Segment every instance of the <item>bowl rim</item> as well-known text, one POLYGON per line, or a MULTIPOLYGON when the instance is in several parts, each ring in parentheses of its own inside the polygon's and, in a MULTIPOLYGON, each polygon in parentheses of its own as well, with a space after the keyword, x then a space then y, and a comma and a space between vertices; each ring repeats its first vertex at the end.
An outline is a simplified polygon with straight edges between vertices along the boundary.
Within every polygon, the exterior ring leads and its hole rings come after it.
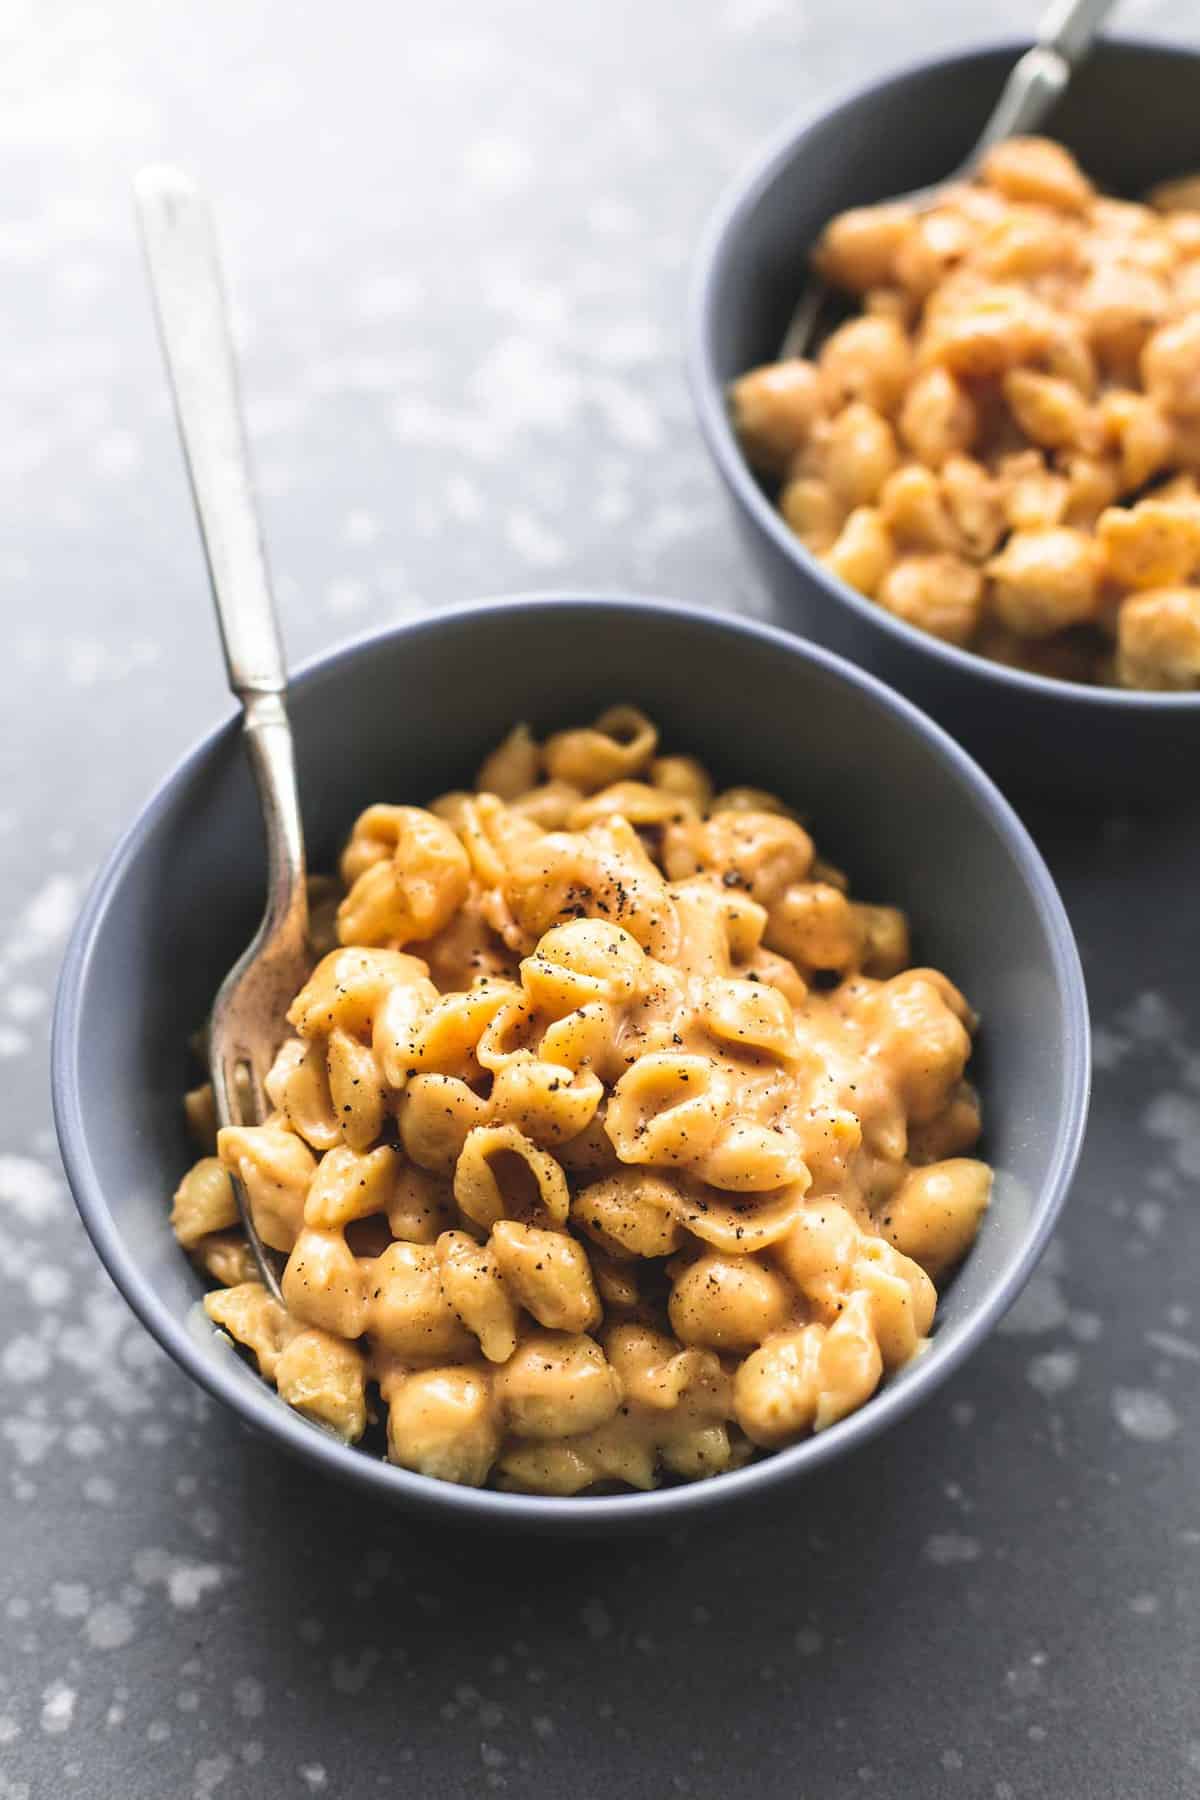
POLYGON ((233 709, 185 752, 155 787, 109 854, 91 886, 67 947, 58 986, 51 1042, 52 1099, 63 1163, 78 1212, 109 1275, 150 1334, 199 1385, 240 1417, 310 1464, 387 1499, 453 1520, 588 1534, 667 1523, 774 1488, 851 1450, 891 1425, 925 1398, 977 1348, 1022 1289, 1051 1233, 1077 1165, 1087 1118, 1091 1074, 1089 1014, 1081 962, 1063 904, 1040 852, 1007 800, 964 750, 906 698, 832 652, 762 623, 668 600, 590 591, 526 594, 459 605, 373 630, 306 660, 291 678, 296 689, 349 670, 384 642, 433 636, 500 612, 579 609, 665 616, 717 644, 727 637, 752 638, 857 690, 929 747, 998 830, 1028 890, 1043 931, 1064 1016, 1064 1100, 1047 1174, 1035 1199, 1018 1248, 988 1301, 958 1325, 939 1356, 938 1343, 911 1373, 829 1430, 731 1473, 650 1492, 593 1497, 548 1497, 460 1487, 411 1472, 345 1445, 282 1404, 265 1382, 246 1383, 196 1340, 160 1297, 127 1248, 95 1169, 84 1129, 77 1067, 81 1055, 80 1016, 89 973, 118 884, 184 783, 211 757, 238 723, 233 709))
MULTIPOLYGON (((910 650, 931 657, 951 672, 975 677, 1009 691, 1113 711, 1192 712, 1200 708, 1200 693, 1140 690, 1072 682, 1005 665, 940 640, 893 615, 833 575, 793 534, 760 486, 739 445, 728 414, 725 386, 717 376, 712 353, 715 291, 729 256, 731 241, 745 219, 784 170, 803 156, 812 132, 858 109, 865 103, 928 72, 952 74, 959 67, 1004 55, 1015 60, 1030 46, 1028 38, 991 41, 906 63, 863 85, 847 86, 830 102, 804 109, 766 139, 725 187, 702 230, 694 257, 686 304, 685 360, 694 409, 708 450, 732 496, 799 572, 829 597, 910 650)), ((1149 53, 1200 64, 1200 51, 1175 43, 1105 34, 1096 48, 1117 53, 1149 53)))

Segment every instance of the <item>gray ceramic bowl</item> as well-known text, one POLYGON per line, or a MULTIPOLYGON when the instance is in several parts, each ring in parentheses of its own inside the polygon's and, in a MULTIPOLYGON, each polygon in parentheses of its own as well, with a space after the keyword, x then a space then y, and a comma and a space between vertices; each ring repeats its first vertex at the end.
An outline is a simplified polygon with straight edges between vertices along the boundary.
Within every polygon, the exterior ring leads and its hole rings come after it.
POLYGON ((837 659, 779 632, 659 602, 536 598, 453 611, 375 635, 312 663, 294 679, 292 710, 312 867, 330 866, 354 816, 371 799, 422 800, 468 780, 485 750, 518 718, 544 728, 589 718, 617 697, 636 701, 661 723, 666 743, 698 752, 725 779, 776 788, 810 816, 821 847, 850 870, 858 893, 903 904, 915 921, 917 953, 961 983, 985 1020, 977 1068, 985 1105, 987 1155, 999 1170, 995 1201, 978 1244, 944 1300, 929 1353, 859 1412, 819 1437, 725 1477, 651 1494, 557 1500, 472 1491, 421 1478, 340 1444, 287 1409, 215 1333, 198 1307, 202 1287, 168 1229, 169 1196, 191 1157, 179 1106, 188 1075, 187 1040, 257 919, 264 875, 258 818, 235 724, 227 720, 200 743, 155 792, 100 874, 73 935, 61 979, 53 1042, 54 1101, 64 1161, 80 1213, 108 1270, 149 1331, 204 1388, 307 1462, 367 1492, 458 1520, 585 1532, 660 1523, 773 1488, 864 1442, 930 1392, 980 1343, 1023 1285, 1045 1243, 1076 1163, 1087 1106, 1089 1058, 1086 996, 1072 934, 1048 872, 1020 822, 968 758, 908 703, 837 659))
MULTIPOLYGON (((779 620, 868 667, 928 709, 1004 783, 1023 792, 1050 788, 1083 799, 1121 792, 1154 802, 1193 792, 1200 747, 1200 694, 1144 694, 1065 683, 1002 667, 915 630, 834 578, 797 540, 746 463, 729 423, 724 391, 730 379, 774 357, 801 286, 808 252, 828 219, 840 210, 925 185, 955 168, 969 151, 1022 44, 916 66, 786 130, 721 204, 699 252, 689 322, 689 370, 702 430, 730 494, 741 533, 772 595, 779 620)), ((1106 40, 1079 71, 1046 130, 1068 144, 1102 186, 1134 197, 1160 178, 1200 167, 1200 54, 1106 40)))

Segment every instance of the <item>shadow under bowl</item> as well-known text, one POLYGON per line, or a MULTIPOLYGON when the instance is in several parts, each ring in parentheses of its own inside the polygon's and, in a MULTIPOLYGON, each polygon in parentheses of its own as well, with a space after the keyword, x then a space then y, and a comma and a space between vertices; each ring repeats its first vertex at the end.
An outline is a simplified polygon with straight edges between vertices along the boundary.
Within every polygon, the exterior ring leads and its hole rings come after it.
MULTIPOLYGON (((787 528, 768 490, 747 465, 729 421, 725 390, 734 377, 774 359, 806 277, 807 259, 825 223, 838 212, 930 184, 962 164, 1024 43, 949 57, 901 72, 784 131, 720 204, 698 254, 688 324, 688 369, 702 432, 732 501, 737 528, 771 596, 776 621, 838 651, 908 694, 958 738, 1009 791, 1022 795, 1045 792, 1090 806, 1136 797, 1149 807, 1193 796, 1200 748, 1200 693, 1162 694, 1078 685, 1004 667, 914 629, 834 577, 787 528)), ((1200 53, 1105 39, 1094 49, 1043 129, 1070 147, 1101 188, 1135 198, 1156 181, 1200 167, 1200 53)))
POLYGON ((976 1072, 983 1094, 987 1155, 998 1171, 995 1200, 977 1245, 943 1300, 929 1351, 860 1411, 821 1435, 730 1475, 652 1493, 557 1499, 463 1489, 418 1476, 340 1443, 288 1409, 211 1327, 199 1305, 203 1287, 168 1228, 169 1197, 191 1159, 180 1100, 190 1077, 188 1036, 204 1019, 221 976, 250 937, 263 901, 264 859, 255 797, 233 718, 206 735, 157 789, 100 873, 70 942, 61 979, 52 1045, 54 1104, 66 1171, 85 1225, 115 1282, 156 1340, 210 1393, 308 1464, 361 1490, 446 1519, 568 1533, 660 1526, 779 1486, 863 1443, 926 1395, 982 1341, 1026 1280, 1049 1234, 1077 1160, 1087 1107, 1089 1060, 1086 996, 1072 934, 1048 871, 1018 819, 969 759, 910 704, 832 656, 778 631, 658 601, 535 597, 464 608, 394 628, 317 659, 294 678, 291 707, 311 867, 331 867, 356 814, 372 800, 421 801, 469 781, 483 755, 519 718, 542 730, 588 719, 618 698, 639 704, 660 723, 664 744, 697 753, 724 780, 776 789, 809 818, 822 851, 849 869, 856 893, 905 906, 914 924, 916 954, 960 983, 984 1019, 976 1072))

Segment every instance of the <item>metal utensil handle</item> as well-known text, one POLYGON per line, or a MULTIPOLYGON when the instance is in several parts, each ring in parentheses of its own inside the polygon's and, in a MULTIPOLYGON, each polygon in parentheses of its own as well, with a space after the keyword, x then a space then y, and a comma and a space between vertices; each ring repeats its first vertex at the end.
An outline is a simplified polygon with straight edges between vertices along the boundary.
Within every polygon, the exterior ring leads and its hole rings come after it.
POLYGON ((968 161, 972 168, 985 151, 1008 138, 1033 132, 1040 126, 1069 83, 1074 67, 1085 55, 1116 0, 1054 0, 1039 26, 1036 45, 1016 63, 968 161))
POLYGON ((205 550, 231 687, 242 701, 249 756, 263 808, 268 850, 268 929, 293 912, 304 921, 304 849, 290 729, 286 709, 286 669, 258 522, 241 413, 234 350, 212 215, 206 200, 186 175, 170 167, 151 167, 138 173, 135 191, 157 317, 205 550))
POLYGON ((1112 9, 1116 0, 1053 0, 1038 25, 1037 39, 1040 46, 1055 50, 1074 66, 1087 52, 1112 9))
POLYGON ((157 317, 206 555, 231 688, 243 700, 253 693, 282 693, 286 683, 285 665, 257 517, 239 401, 236 367, 213 219, 204 197, 184 174, 167 166, 141 170, 135 181, 135 193, 157 317))

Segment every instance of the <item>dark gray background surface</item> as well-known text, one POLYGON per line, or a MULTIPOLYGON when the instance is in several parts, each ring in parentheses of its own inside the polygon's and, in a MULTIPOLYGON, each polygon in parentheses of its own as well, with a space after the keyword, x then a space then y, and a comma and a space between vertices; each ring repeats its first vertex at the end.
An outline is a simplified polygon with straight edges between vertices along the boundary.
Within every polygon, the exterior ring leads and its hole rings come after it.
MULTIPOLYGON (((0 704, 0 1800, 221 1800, 420 1795, 884 1797, 888 1800, 1160 1800, 1200 1793, 1198 1665, 1200 1268, 1200 838, 1196 820, 1034 818, 1080 936, 1098 1030, 1095 1118, 1059 1239, 1005 1329, 928 1408, 888 1438, 774 1506, 658 1541, 563 1547, 442 1535, 344 1498, 217 1415, 151 1344, 98 1269, 60 1178, 45 1095, 48 1007, 60 948, 89 875, 160 772, 225 706, 214 630, 132 228, 127 179, 141 162, 165 156, 188 164, 217 197, 242 328, 249 410, 287 639, 296 659, 372 624, 485 593, 559 584, 641 588, 760 613, 691 422, 681 371, 680 324, 689 255, 714 196, 761 139, 795 111, 915 55, 984 35, 989 11, 936 0, 853 9, 827 0, 613 0, 610 5, 468 0, 445 12, 368 0, 335 9, 228 0, 183 9, 10 0, 0 15, 0 585, 5 629, 0 704)), ((1173 1, 1122 7, 1124 26, 1163 37, 1188 28, 1192 9, 1173 1)))

